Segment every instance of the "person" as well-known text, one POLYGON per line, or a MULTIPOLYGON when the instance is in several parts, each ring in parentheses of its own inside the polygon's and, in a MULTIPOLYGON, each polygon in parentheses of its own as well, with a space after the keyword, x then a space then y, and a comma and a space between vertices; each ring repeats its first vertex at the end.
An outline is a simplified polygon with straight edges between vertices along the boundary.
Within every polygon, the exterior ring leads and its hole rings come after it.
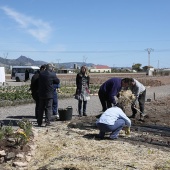
POLYGON ((27 68, 25 71, 25 80, 26 82, 29 78, 29 72, 27 68))
POLYGON ((78 111, 80 118, 82 115, 82 102, 83 104, 83 116, 87 116, 86 109, 87 105, 87 101, 89 97, 90 93, 89 90, 89 86, 90 78, 87 67, 85 65, 83 66, 82 66, 79 73, 77 74, 76 79, 76 95, 78 95, 79 96, 78 101, 78 111))
POLYGON ((40 126, 42 125, 43 117, 44 110, 46 113, 45 112, 46 118, 46 126, 50 126, 50 124, 52 113, 52 109, 53 99, 54 91, 53 84, 59 84, 60 82, 60 81, 56 75, 56 73, 51 71, 53 71, 53 66, 52 64, 48 64, 47 63, 46 68, 44 71, 40 72, 39 77, 39 110, 37 122, 39 127, 40 126))
POLYGON ((58 111, 58 92, 57 92, 60 87, 60 84, 53 84, 54 93, 53 98, 53 109, 52 107, 53 111, 53 115, 57 117, 55 118, 59 118, 58 111))
POLYGON ((41 69, 37 71, 33 76, 31 80, 30 88, 32 97, 35 101, 35 116, 36 120, 38 118, 39 106, 39 92, 38 94, 39 90, 38 92, 39 86, 39 73, 44 70, 45 70, 45 67, 47 66, 43 65, 39 68, 41 69))
POLYGON ((123 78, 125 79, 119 78, 111 78, 109 79, 100 86, 98 93, 99 99, 100 101, 102 106, 102 110, 103 112, 107 110, 108 108, 112 107, 112 106, 117 104, 115 97, 117 96, 118 98, 118 95, 122 88, 126 88, 128 85, 129 81, 126 81, 129 79, 123 78))
POLYGON ((135 118, 137 112, 136 105, 137 107, 137 102, 139 103, 140 115, 140 119, 138 120, 143 120, 146 115, 144 112, 145 103, 146 93, 146 89, 144 85, 135 79, 133 78, 129 78, 129 83, 130 81, 129 87, 132 92, 133 95, 134 93, 135 99, 132 103, 131 105, 132 115, 128 117, 131 118, 135 118))
POLYGON ((112 107, 107 109, 96 122, 96 126, 98 127, 99 131, 99 133, 97 137, 101 139, 105 139, 104 138, 106 132, 111 132, 110 135, 110 139, 117 139, 119 135, 119 132, 124 128, 126 129, 125 134, 129 135, 130 133, 131 121, 126 115, 121 108, 117 107, 118 106, 114 106, 112 107))

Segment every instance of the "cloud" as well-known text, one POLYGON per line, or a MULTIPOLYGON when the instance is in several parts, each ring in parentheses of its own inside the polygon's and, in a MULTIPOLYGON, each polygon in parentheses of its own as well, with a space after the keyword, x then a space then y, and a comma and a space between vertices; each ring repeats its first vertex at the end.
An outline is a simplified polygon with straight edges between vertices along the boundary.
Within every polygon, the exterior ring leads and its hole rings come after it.
POLYGON ((48 39, 52 30, 52 29, 49 23, 43 21, 39 19, 37 20, 30 17, 24 15, 18 12, 17 12, 10 8, 6 7, 1 7, 1 8, 5 13, 7 15, 18 23, 21 28, 22 28, 31 35, 37 39, 41 42, 46 42, 48 39))

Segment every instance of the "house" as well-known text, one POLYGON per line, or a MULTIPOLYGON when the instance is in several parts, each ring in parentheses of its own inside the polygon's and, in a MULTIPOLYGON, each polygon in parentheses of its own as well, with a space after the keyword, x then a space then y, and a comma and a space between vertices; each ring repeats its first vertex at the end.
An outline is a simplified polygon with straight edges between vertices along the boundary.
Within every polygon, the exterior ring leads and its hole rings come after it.
POLYGON ((89 71, 92 73, 96 72, 99 73, 111 73, 111 68, 109 66, 103 65, 93 65, 90 69, 89 71))

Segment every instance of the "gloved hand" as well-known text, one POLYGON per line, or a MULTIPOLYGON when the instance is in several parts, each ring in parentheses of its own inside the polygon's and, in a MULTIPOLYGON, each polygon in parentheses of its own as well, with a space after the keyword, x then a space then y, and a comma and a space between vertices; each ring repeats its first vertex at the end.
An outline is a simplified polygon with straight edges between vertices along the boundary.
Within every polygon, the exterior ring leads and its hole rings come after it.
POLYGON ((125 132, 126 135, 130 135, 130 127, 126 127, 124 128, 125 132))
POLYGON ((137 97, 132 103, 132 107, 135 108, 137 104, 137 97))
POLYGON ((136 108, 136 105, 134 104, 132 104, 132 108, 136 108))

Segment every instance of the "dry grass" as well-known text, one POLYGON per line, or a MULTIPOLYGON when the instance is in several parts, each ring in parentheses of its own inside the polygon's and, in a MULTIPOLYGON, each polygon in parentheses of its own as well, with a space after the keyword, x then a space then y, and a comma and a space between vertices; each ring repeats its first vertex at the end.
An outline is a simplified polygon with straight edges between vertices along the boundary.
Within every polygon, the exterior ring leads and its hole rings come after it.
POLYGON ((142 142, 133 141, 133 138, 138 138, 141 134, 135 131, 134 130, 128 138, 123 134, 116 140, 110 140, 106 138, 105 140, 99 140, 95 139, 95 135, 98 134, 98 130, 94 127, 95 121, 94 117, 82 119, 78 118, 72 122, 61 122, 59 121, 54 123, 54 127, 48 128, 41 128, 39 131, 40 134, 36 142, 38 146, 36 153, 29 166, 30 170, 62 169, 81 170, 96 170, 105 169, 109 170, 118 169, 124 169, 128 170, 133 169, 147 170, 158 169, 165 169, 170 168, 170 159, 169 154, 170 148, 166 147, 158 146, 155 147, 154 145, 142 142))

